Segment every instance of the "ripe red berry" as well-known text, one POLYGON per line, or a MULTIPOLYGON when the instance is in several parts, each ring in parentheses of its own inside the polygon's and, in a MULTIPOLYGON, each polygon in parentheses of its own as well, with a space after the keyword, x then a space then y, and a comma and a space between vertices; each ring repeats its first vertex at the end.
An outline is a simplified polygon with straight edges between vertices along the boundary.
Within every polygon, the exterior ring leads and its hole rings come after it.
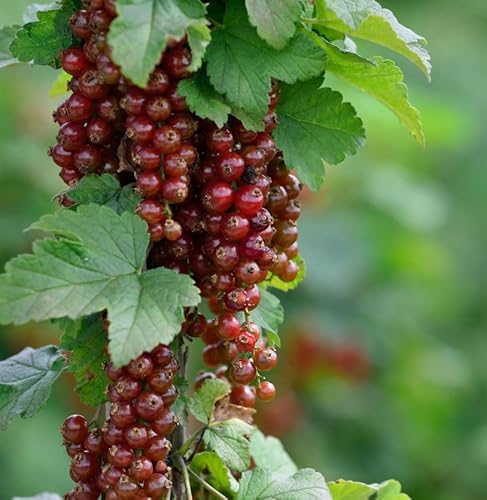
POLYGON ((124 468, 129 466, 135 458, 135 454, 133 450, 128 446, 124 444, 116 444, 118 445, 113 445, 108 449, 107 458, 108 462, 118 467, 124 468))
POLYGON ((76 455, 72 458, 71 467, 72 474, 76 477, 78 481, 86 480, 92 478, 98 472, 99 464, 96 455, 87 451, 85 451, 76 455))
POLYGON ((103 98, 107 95, 109 91, 109 87, 105 84, 101 75, 97 70, 87 70, 80 76, 79 81, 79 89, 82 94, 89 98, 94 100, 103 98))
POLYGON ((128 138, 139 144, 147 144, 153 139, 155 130, 155 126, 154 122, 150 119, 144 116, 135 116, 127 118, 127 123, 126 134, 128 138))
POLYGON ((255 347, 256 341, 255 337, 250 333, 243 330, 240 335, 236 338, 235 343, 239 352, 242 353, 248 353, 253 352, 255 347))
POLYGON ((170 434, 175 429, 178 424, 179 420, 169 408, 165 408, 160 411, 156 419, 151 421, 150 425, 152 430, 161 436, 166 436, 170 434))
POLYGON ((65 168, 71 168, 74 166, 73 153, 66 150, 61 144, 57 144, 50 149, 49 154, 52 158, 55 163, 60 167, 65 168))
POLYGON ((171 104, 168 98, 161 96, 154 96, 148 100, 146 106, 146 111, 147 115, 155 122, 164 121, 170 117, 171 113, 171 104))
POLYGON ((161 189, 161 193, 164 199, 168 202, 172 204, 178 204, 183 202, 187 199, 189 192, 189 188, 187 183, 183 177, 176 178, 171 176, 164 181, 161 189))
POLYGON ((233 146, 234 140, 232 134, 230 130, 226 128, 222 128, 220 129, 214 129, 209 132, 207 138, 207 144, 208 148, 212 153, 216 153, 221 154, 231 150, 233 146))
POLYGON ((273 349, 268 347, 264 347, 255 351, 253 357, 255 365, 259 370, 264 371, 268 371, 273 369, 277 364, 278 359, 276 351, 273 349))
POLYGON ((223 214, 232 206, 234 199, 234 194, 231 185, 226 182, 213 182, 203 188, 201 201, 205 210, 211 214, 223 214))
POLYGON ((90 13, 85 10, 80 10, 71 17, 69 22, 71 30, 74 36, 85 40, 89 38, 91 34, 91 30, 88 24, 89 23, 90 13))
POLYGON ((133 399, 137 397, 140 393, 142 389, 140 382, 130 377, 126 376, 121 376, 117 381, 114 387, 117 392, 123 400, 128 401, 133 399))
POLYGON ((96 455, 101 455, 105 447, 102 434, 100 429, 96 428, 90 430, 84 442, 84 448, 92 453, 96 455))
POLYGON ((230 395, 230 399, 231 403, 236 405, 243 406, 249 408, 254 408, 256 403, 256 397, 255 390, 253 387, 246 385, 237 385, 232 388, 230 395))
POLYGON ((142 380, 150 376, 153 370, 154 366, 151 356, 147 354, 142 354, 136 359, 131 361, 127 367, 127 371, 129 375, 133 378, 137 380, 142 380))
POLYGON ((155 419, 157 415, 164 405, 163 401, 160 395, 154 392, 143 392, 137 399, 135 405, 135 409, 138 416, 143 419, 149 421, 155 419))
POLYGON ((144 482, 144 492, 148 497, 153 498, 161 498, 165 497, 172 486, 171 482, 165 475, 158 473, 154 473, 151 478, 144 482))
POLYGON ((173 128, 168 125, 164 125, 156 129, 154 135, 154 146, 158 149, 165 154, 176 153, 180 149, 182 140, 180 134, 173 128))
POLYGON ((256 370, 254 365, 252 361, 247 359, 240 359, 233 362, 230 371, 230 376, 235 383, 244 384, 249 384, 255 379, 256 375, 256 370))
POLYGON ((68 122, 62 126, 58 133, 57 139, 59 144, 62 145, 65 150, 71 152, 75 151, 85 144, 87 139, 87 133, 85 128, 82 124, 78 123, 74 123, 68 122))
POLYGON ((146 444, 149 438, 146 426, 144 425, 135 424, 125 429, 124 436, 126 442, 130 447, 135 449, 139 449, 143 448, 146 444))
POLYGON ((235 194, 235 207, 243 214, 252 217, 258 213, 263 206, 264 202, 264 197, 262 191, 258 188, 251 185, 240 187, 235 194))
POLYGON ((188 77, 190 73, 189 73, 188 69, 191 63, 191 52, 187 49, 183 47, 178 47, 171 50, 167 50, 164 54, 162 62, 169 75, 175 78, 180 79, 188 77))
POLYGON ((170 83, 168 75, 161 68, 157 68, 151 73, 149 80, 146 90, 149 94, 156 95, 164 94, 168 91, 170 87, 170 83))
POLYGON ((268 381, 262 381, 258 386, 256 390, 256 394, 258 398, 262 401, 266 402, 270 401, 274 399, 276 394, 276 390, 274 384, 268 381))
POLYGON ((220 155, 215 164, 216 171, 222 180, 229 182, 235 181, 239 180, 243 173, 245 169, 245 163, 242 157, 237 153, 231 152, 227 152, 220 155))
POLYGON ((159 193, 163 185, 163 181, 161 177, 157 172, 149 170, 145 170, 138 174, 136 183, 137 189, 143 196, 147 197, 154 196, 159 193))
POLYGON ((150 479, 153 473, 153 465, 151 460, 144 456, 140 456, 132 463, 130 467, 129 472, 130 477, 136 481, 141 482, 150 479))
POLYGON ((230 313, 224 313, 219 316, 216 324, 215 331, 218 337, 223 340, 234 340, 240 333, 240 323, 234 314, 230 313))
POLYGON ((125 428, 131 425, 135 422, 137 416, 133 406, 130 402, 119 401, 111 404, 110 413, 110 419, 117 427, 121 428, 125 428))
POLYGON ((67 443, 78 444, 83 443, 88 434, 88 423, 85 417, 81 415, 70 415, 64 422, 60 430, 64 440, 67 443))
POLYGON ((64 71, 69 74, 73 76, 79 76, 89 68, 89 62, 81 49, 73 47, 66 50, 61 54, 61 63, 64 71))
POLYGON ((144 453, 147 458, 153 461, 165 460, 171 450, 172 446, 170 441, 164 437, 160 436, 154 436, 149 440, 144 449, 144 453))
POLYGON ((150 224, 154 224, 162 221, 164 213, 164 206, 160 202, 151 199, 147 199, 140 202, 136 210, 140 217, 150 224))

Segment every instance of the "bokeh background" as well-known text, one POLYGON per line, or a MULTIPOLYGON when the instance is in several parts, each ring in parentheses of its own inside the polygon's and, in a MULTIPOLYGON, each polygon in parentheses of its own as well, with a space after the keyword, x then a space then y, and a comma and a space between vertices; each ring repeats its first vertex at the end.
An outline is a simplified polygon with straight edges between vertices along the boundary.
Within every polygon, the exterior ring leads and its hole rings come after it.
MULTIPOLYGON (((310 271, 304 284, 290 298, 282 297, 287 313, 280 367, 273 377, 280 390, 276 402, 261 409, 259 420, 264 429, 281 437, 298 464, 318 468, 329 479, 344 477, 373 483, 394 476, 414 500, 474 500, 487 498, 487 334, 487 216, 487 141, 485 121, 487 114, 485 49, 487 41, 487 7, 484 0, 390 0, 381 2, 396 11, 400 20, 428 38, 434 64, 433 83, 428 86, 417 70, 403 60, 412 99, 422 111, 428 148, 419 148, 390 113, 367 97, 333 81, 356 106, 368 129, 368 146, 358 157, 330 170, 322 193, 305 195, 306 212, 300 224, 301 247, 310 271)), ((50 117, 57 100, 47 95, 56 74, 50 69, 21 66, 0 70, 0 258, 2 264, 12 256, 30 249, 31 235, 21 230, 54 207, 51 198, 63 188, 45 152, 56 134, 50 117)), ((70 483, 67 463, 57 429, 68 412, 81 410, 68 375, 57 386, 47 407, 29 421, 17 421, 0 435, 0 499, 30 495, 46 490, 64 492, 70 483)), ((56 333, 47 325, 0 329, 0 357, 8 357, 27 345, 37 346, 56 341, 56 333)), ((1 1, 0 25, 18 22, 28 0, 1 1)))

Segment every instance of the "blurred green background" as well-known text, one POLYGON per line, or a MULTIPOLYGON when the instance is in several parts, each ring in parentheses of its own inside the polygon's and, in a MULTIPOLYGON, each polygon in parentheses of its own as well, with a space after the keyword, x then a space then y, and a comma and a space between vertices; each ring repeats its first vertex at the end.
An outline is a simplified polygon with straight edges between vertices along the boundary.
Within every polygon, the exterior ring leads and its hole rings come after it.
MULTIPOLYGON (((487 41, 487 7, 484 0, 389 0, 382 3, 396 12, 400 20, 428 38, 434 63, 433 84, 427 85, 418 71, 403 60, 412 99, 422 111, 428 148, 420 149, 392 116, 378 104, 338 82, 330 82, 354 102, 369 132, 366 150, 338 168, 330 168, 323 193, 306 196, 307 212, 300 223, 301 247, 311 272, 298 291, 283 299, 287 312, 280 368, 272 378, 280 387, 279 399, 260 411, 260 425, 282 438, 298 463, 321 470, 329 480, 344 477, 373 483, 394 476, 415 500, 474 500, 487 498, 487 403, 487 332, 487 229, 487 145, 485 119, 487 115, 485 49, 487 41)), ((0 259, 2 263, 31 246, 31 235, 21 230, 54 207, 50 200, 63 186, 45 152, 56 134, 50 115, 57 102, 47 94, 56 74, 49 69, 20 66, 0 70, 0 259)), ((0 435, 0 499, 31 495, 45 490, 63 492, 70 486, 67 462, 57 430, 68 411, 81 410, 72 389, 72 382, 67 375, 57 386, 48 406, 29 421, 17 421, 0 435)), ((0 354, 3 359, 26 346, 56 342, 55 332, 45 325, 1 329, 0 354)), ((28 0, 2 1, 0 25, 18 22, 28 0)))

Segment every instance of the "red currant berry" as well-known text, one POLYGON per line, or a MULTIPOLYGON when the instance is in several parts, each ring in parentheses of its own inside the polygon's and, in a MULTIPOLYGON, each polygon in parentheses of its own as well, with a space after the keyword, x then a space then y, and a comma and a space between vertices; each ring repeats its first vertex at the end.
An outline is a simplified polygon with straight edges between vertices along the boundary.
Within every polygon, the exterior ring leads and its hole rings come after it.
POLYGON ((165 125, 161 127, 156 129, 154 135, 154 146, 158 149, 165 154, 176 153, 180 149, 182 140, 180 134, 172 127, 165 125))
POLYGON ((191 52, 187 49, 183 47, 178 47, 171 50, 167 50, 164 54, 162 61, 165 68, 171 77, 178 79, 186 78, 191 74, 188 70, 191 63, 191 52))
POLYGON ((262 191, 254 186, 249 185, 240 187, 235 194, 235 207, 243 214, 252 217, 258 213, 263 206, 264 202, 264 197, 262 191))
POLYGON ((221 154, 231 150, 233 146, 234 140, 232 134, 229 129, 225 128, 219 129, 213 129, 208 133, 207 142, 208 149, 213 153, 221 154))
POLYGON ((230 395, 230 399, 231 403, 237 405, 249 408, 254 408, 256 403, 256 396, 254 388, 250 386, 246 385, 237 385, 232 388, 230 395))
POLYGON ((164 207, 161 203, 151 199, 147 199, 140 202, 136 210, 136 211, 140 217, 150 224, 154 224, 162 221, 164 216, 164 207))
POLYGON ((205 210, 211 214, 223 214, 232 206, 234 199, 234 194, 231 185, 225 182, 215 182, 208 185, 203 189, 202 196, 202 204, 205 210))
POLYGON ((243 332, 236 338, 235 343, 239 352, 242 353, 248 353, 253 352, 255 347, 256 341, 255 337, 250 333, 245 331, 241 331, 243 332))
POLYGON ((91 34, 91 30, 88 24, 90 16, 89 12, 85 10, 80 10, 71 17, 69 22, 71 30, 74 36, 81 39, 85 40, 89 38, 91 34))
POLYGON ((141 456, 136 459, 130 466, 129 473, 130 477, 136 481, 141 482, 145 481, 151 478, 153 471, 153 465, 151 461, 147 457, 141 456))
POLYGON ((163 181, 161 177, 157 172, 149 170, 141 172, 137 177, 137 181, 136 183, 137 189, 143 196, 147 197, 154 196, 159 193, 163 185, 163 181))
POLYGON ((86 438, 88 434, 88 423, 85 417, 81 415, 71 415, 64 421, 63 425, 60 430, 61 433, 65 442, 75 444, 83 443, 86 438))
POLYGON ((150 423, 152 430, 161 436, 166 436, 172 433, 178 424, 179 421, 175 414, 168 408, 164 408, 164 409, 160 411, 156 419, 150 423))
POLYGON ((274 399, 276 394, 276 390, 274 384, 268 381, 262 381, 258 386, 256 390, 257 397, 262 401, 268 402, 274 399))
POLYGON ((153 461, 165 460, 171 450, 172 446, 170 441, 164 437, 160 436, 153 436, 148 442, 144 449, 144 453, 147 458, 153 461))
POLYGON ((226 307, 231 311, 243 311, 248 305, 248 298, 245 290, 241 288, 238 288, 226 293, 224 297, 224 302, 226 307))
POLYGON ((118 379, 115 385, 115 389, 123 400, 128 401, 133 399, 137 397, 141 392, 142 388, 140 382, 130 377, 123 376, 118 379))
POLYGON ((230 376, 235 383, 244 384, 250 384, 255 379, 256 375, 256 370, 254 365, 252 361, 247 359, 240 359, 233 362, 230 371, 230 376))
POLYGON ((164 498, 168 493, 172 487, 172 483, 165 475, 158 473, 154 473, 151 478, 144 482, 144 493, 150 498, 164 498))
POLYGON ((136 414, 134 408, 130 402, 119 401, 111 404, 110 415, 111 420, 117 427, 121 428, 125 428, 131 425, 135 422, 136 418, 136 414))
POLYGON ((81 49, 73 47, 64 51, 61 56, 61 63, 64 71, 69 74, 73 76, 79 76, 85 72, 89 67, 89 62, 81 49))
POLYGON ((168 91, 170 87, 170 83, 168 75, 161 69, 157 67, 150 76, 146 91, 152 95, 159 95, 164 94, 168 91))

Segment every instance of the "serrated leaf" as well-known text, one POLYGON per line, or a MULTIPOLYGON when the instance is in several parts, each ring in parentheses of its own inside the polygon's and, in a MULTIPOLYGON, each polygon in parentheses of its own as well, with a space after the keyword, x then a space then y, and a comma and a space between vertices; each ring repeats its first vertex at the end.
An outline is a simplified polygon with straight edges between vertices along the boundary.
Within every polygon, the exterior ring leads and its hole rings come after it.
POLYGON ((12 357, 0 362, 0 429, 4 429, 14 417, 19 415, 23 418, 32 417, 47 401, 51 392, 51 387, 65 368, 65 359, 60 351, 54 346, 46 346, 38 349, 26 348, 12 357))
POLYGON ((62 498, 60 495, 53 493, 44 493, 31 497, 13 497, 13 499, 11 500, 62 500, 62 498))
POLYGON ((48 4, 43 4, 35 3, 31 4, 26 7, 22 17, 23 24, 34 22, 38 20, 37 16, 39 12, 54 10, 59 9, 59 1, 55 1, 48 4))
POLYGON ((298 265, 299 269, 298 273, 295 279, 290 282, 286 282, 281 279, 276 275, 271 275, 263 284, 263 286, 275 288, 282 291, 286 292, 294 289, 304 280, 306 273, 306 267, 305 262, 302 257, 299 255, 292 260, 298 265))
POLYGON ((0 29, 0 68, 2 68, 19 62, 18 59, 13 56, 10 50, 10 46, 17 33, 20 28, 19 26, 12 26, 10 27, 6 26, 0 29))
POLYGON ((199 117, 213 120, 220 128, 225 124, 231 111, 230 107, 225 100, 222 95, 217 92, 211 84, 207 76, 204 67, 191 78, 181 81, 178 86, 178 93, 186 98, 189 109, 199 117))
POLYGON ((321 81, 315 80, 293 85, 281 85, 281 94, 279 104, 276 110, 280 124, 274 132, 275 141, 284 154, 284 158, 288 166, 297 170, 303 182, 315 191, 321 187, 324 177, 324 163, 337 164, 343 161, 347 155, 355 154, 364 143, 365 135, 361 119, 356 116, 355 109, 348 103, 343 102, 341 94, 328 88, 320 88, 321 81))
POLYGON ((198 0, 117 0, 117 7, 118 16, 111 25, 108 39, 111 47, 113 60, 122 67, 124 75, 140 87, 146 87, 150 74, 159 61, 169 39, 179 39, 184 36, 189 27, 196 24, 200 26, 205 15, 205 6, 198 0))
POLYGON ((58 75, 51 88, 48 94, 52 97, 62 96, 68 92, 68 86, 67 88, 68 83, 72 77, 67 73, 61 70, 58 75))
POLYGON ((277 49, 282 49, 290 38, 295 34, 296 28, 296 23, 299 19, 301 14, 301 7, 298 0, 245 0, 250 22, 256 28, 259 35, 264 40, 271 46, 277 49))
POLYGON ((241 420, 237 419, 231 419, 229 420, 216 422, 209 425, 203 436, 203 440, 208 451, 214 451, 231 470, 241 472, 247 469, 250 464, 249 442, 248 437, 252 431, 252 427, 241 420))
POLYGON ((224 26, 214 29, 212 40, 206 52, 207 70, 210 81, 215 89, 226 96, 234 112, 243 122, 246 127, 253 130, 263 130, 262 120, 267 110, 272 77, 290 84, 311 78, 323 72, 325 65, 326 55, 324 51, 310 40, 303 32, 296 33, 283 50, 279 51, 267 45, 258 35, 255 29, 249 23, 244 5, 238 0, 230 0, 226 11, 224 26), (238 110, 243 110, 242 114, 238 115, 238 110))
POLYGON ((205 480, 220 492, 226 495, 233 496, 238 490, 238 483, 220 457, 216 453, 205 451, 196 455, 191 462, 191 467, 196 470, 199 474, 206 474, 205 480))
POLYGON ((208 46, 211 40, 211 32, 206 19, 202 19, 202 20, 189 26, 187 31, 188 35, 188 42, 191 49, 192 59, 191 63, 188 69, 189 71, 194 72, 200 69, 208 46))
POLYGON ((265 288, 261 288, 261 299, 259 305, 251 314, 252 320, 265 330, 270 346, 275 347, 280 347, 280 340, 278 333, 280 327, 284 321, 284 309, 281 304, 279 299, 267 290, 265 288))
POLYGON ((90 406, 98 406, 106 401, 106 387, 110 384, 103 365, 109 360, 105 348, 107 339, 100 316, 96 314, 79 321, 73 322, 73 326, 68 324, 67 330, 63 335, 61 345, 68 345, 71 352, 68 371, 74 374, 76 382, 76 389, 82 402, 90 406), (78 332, 73 336, 74 328, 78 328, 78 332))
POLYGON ((328 56, 327 71, 352 84, 381 102, 391 110, 419 143, 424 145, 424 133, 418 110, 409 103, 408 96, 408 88, 403 82, 404 75, 399 67, 392 61, 377 56, 370 60, 365 59, 354 53, 342 51, 336 46, 321 40, 321 44, 327 52, 328 56))
POLYGON ((230 393, 230 387, 228 383, 222 380, 216 379, 206 380, 202 386, 188 402, 187 406, 192 415, 201 422, 207 424, 212 420, 216 402, 230 393))
POLYGON ((11 53, 22 62, 32 62, 41 65, 49 65, 55 67, 59 67, 59 55, 60 51, 73 45, 73 36, 69 26, 69 20, 72 15, 78 8, 77 3, 73 0, 64 0, 57 10, 38 11, 37 14, 38 21, 27 23, 18 31, 10 46, 11 53))
POLYGON ((266 469, 258 468, 249 471, 243 472, 240 484, 237 500, 309 500, 313 499, 320 500, 332 500, 323 476, 311 469, 303 469, 298 471, 290 477, 284 476, 266 469))
POLYGON ((381 7, 379 3, 374 0, 362 0, 358 2, 354 0, 316 0, 317 18, 309 21, 312 25, 324 27, 342 33, 378 44, 394 51, 406 57, 416 64, 425 74, 429 79, 431 70, 430 56, 426 48, 426 40, 410 29, 400 24, 394 15, 390 10, 381 7))
POLYGON ((395 480, 388 480, 378 484, 366 484, 361 482, 345 480, 341 480, 343 479, 327 483, 334 500, 411 500, 407 494, 401 492, 401 484, 395 480))
POLYGON ((31 320, 38 321, 66 316, 74 319, 107 309, 109 323, 109 348, 112 360, 116 365, 124 365, 145 351, 150 351, 160 343, 169 344, 178 332, 184 319, 183 308, 198 305, 199 293, 190 277, 164 268, 142 272, 149 242, 146 224, 134 214, 125 212, 121 215, 106 207, 91 204, 80 206, 77 211, 64 210, 52 215, 43 217, 33 228, 52 233, 58 236, 56 240, 42 240, 35 242, 33 255, 22 255, 10 261, 6 267, 6 274, 0 275, 0 324, 22 324, 31 320))
POLYGON ((257 468, 267 468, 273 472, 289 476, 298 471, 297 467, 285 450, 280 440, 272 436, 266 436, 256 428, 250 437, 250 452, 257 468))
POLYGON ((93 203, 100 205, 105 205, 111 208, 115 211, 120 214, 126 211, 133 212, 142 198, 137 194, 131 185, 121 187, 120 183, 115 176, 109 174, 99 175, 88 175, 84 177, 73 187, 64 193, 77 205, 93 203))

